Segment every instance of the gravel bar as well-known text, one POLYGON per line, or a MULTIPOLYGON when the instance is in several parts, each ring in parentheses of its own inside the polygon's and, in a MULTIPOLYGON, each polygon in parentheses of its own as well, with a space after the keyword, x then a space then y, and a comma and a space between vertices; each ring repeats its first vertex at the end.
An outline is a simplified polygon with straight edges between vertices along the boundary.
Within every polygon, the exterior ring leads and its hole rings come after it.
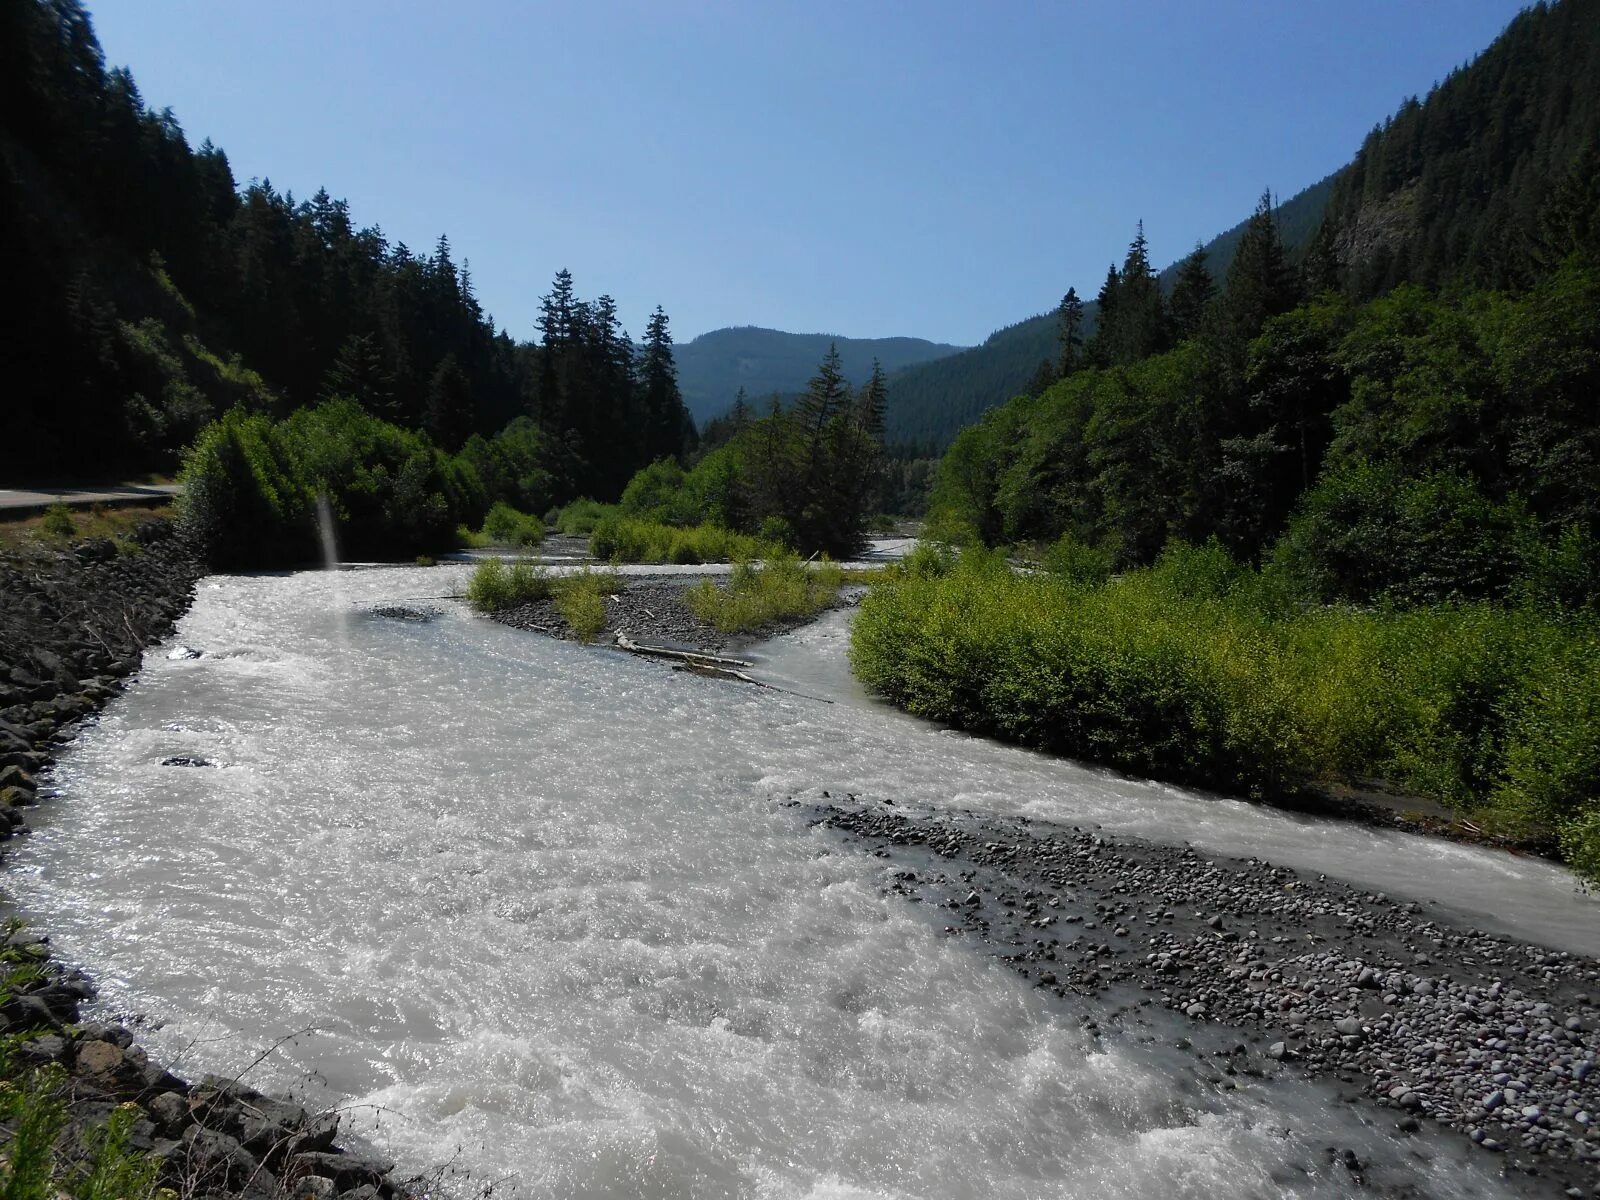
POLYGON ((1422 1132, 1424 1122, 1455 1131, 1500 1158, 1507 1178, 1525 1184, 1529 1195, 1600 1196, 1600 961, 1471 929, 1436 905, 1396 898, 1254 859, 1238 859, 1031 820, 917 810, 892 802, 843 801, 824 794, 785 801, 810 808, 815 821, 898 865, 885 891, 939 909, 937 920, 947 935, 971 938, 1042 989, 1120 1000, 1119 1015, 1135 1020, 1140 1010, 1164 1009, 1192 1023, 1238 1031, 1231 1074, 1296 1072, 1349 1086, 1360 1102, 1378 1107, 1400 1137, 1422 1132))

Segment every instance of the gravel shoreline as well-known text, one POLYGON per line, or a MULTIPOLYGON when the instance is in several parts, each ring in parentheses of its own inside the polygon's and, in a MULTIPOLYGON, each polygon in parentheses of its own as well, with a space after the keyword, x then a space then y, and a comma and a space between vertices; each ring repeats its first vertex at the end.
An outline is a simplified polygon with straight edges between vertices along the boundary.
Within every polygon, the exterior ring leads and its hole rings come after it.
POLYGON ((1529 1195, 1600 1196, 1600 961, 1458 926, 1432 908, 1253 859, 1237 859, 1035 821, 915 811, 894 803, 837 802, 825 796, 786 801, 809 807, 812 819, 898 866, 886 892, 939 909, 936 918, 948 935, 971 938, 1041 989, 1106 997, 1129 1024, 1152 1007, 1237 1036, 1225 1073, 1295 1073, 1340 1084, 1381 1113, 1399 1138, 1431 1125, 1452 1130, 1501 1158, 1505 1175, 1529 1195))
MULTIPOLYGON (((394 1164, 335 1146, 340 1118, 254 1091, 239 1080, 207 1076, 195 1083, 174 1074, 137 1045, 131 1022, 81 1022, 81 1006, 95 998, 93 982, 83 971, 53 958, 47 934, 11 922, 0 936, 9 986, 0 990, 0 1034, 15 1041, 15 1066, 58 1069, 69 1120, 57 1148, 69 1160, 80 1159, 114 1107, 136 1105, 128 1148, 153 1156, 160 1164, 160 1183, 186 1197, 243 1197, 252 1200, 387 1200, 424 1194, 423 1181, 393 1179, 394 1164)), ((145 647, 169 635, 188 606, 205 565, 167 520, 152 519, 135 528, 130 548, 95 538, 62 550, 32 549, 0 555, 0 842, 28 833, 23 812, 55 794, 37 781, 56 754, 138 672, 145 647)), ((0 1152, 16 1131, 0 1124, 0 1152)))
MULTIPOLYGON (((693 614, 685 603, 685 594, 703 579, 717 576, 681 574, 626 576, 622 592, 606 598, 606 625, 596 641, 610 645, 620 632, 638 643, 680 650, 720 653, 749 646, 812 623, 819 614, 774 621, 758 628, 734 634, 723 633, 693 614)), ((551 600, 545 600, 492 614, 492 619, 517 629, 565 639, 576 637, 551 600)), ((852 590, 847 588, 830 608, 842 607, 851 603, 852 590)))

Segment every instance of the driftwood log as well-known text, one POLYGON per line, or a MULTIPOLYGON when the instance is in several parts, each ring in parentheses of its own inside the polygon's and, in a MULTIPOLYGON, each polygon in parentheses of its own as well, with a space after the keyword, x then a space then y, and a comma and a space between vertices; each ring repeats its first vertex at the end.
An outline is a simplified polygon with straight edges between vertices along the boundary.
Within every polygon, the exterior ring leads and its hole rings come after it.
POLYGON ((619 648, 637 655, 661 658, 674 661, 674 670, 746 683, 756 687, 827 704, 834 703, 831 699, 813 696, 768 684, 747 674, 738 668, 755 665, 749 661, 704 653, 643 645, 635 642, 625 633, 619 631, 614 638, 614 644, 619 648))
POLYGON ((678 650, 635 643, 626 633, 618 632, 615 636, 615 644, 620 648, 635 654, 671 659, 692 664, 703 664, 729 668, 749 667, 754 664, 746 660, 723 657, 701 652, 678 650))

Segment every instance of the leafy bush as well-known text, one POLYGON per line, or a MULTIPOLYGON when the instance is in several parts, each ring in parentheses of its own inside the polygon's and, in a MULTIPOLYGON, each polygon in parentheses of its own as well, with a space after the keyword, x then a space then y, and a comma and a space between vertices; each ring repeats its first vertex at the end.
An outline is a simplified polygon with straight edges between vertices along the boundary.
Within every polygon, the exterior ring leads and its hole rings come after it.
POLYGON ((503 501, 496 501, 489 511, 484 521, 482 532, 493 542, 506 545, 519 546, 537 545, 544 538, 544 524, 540 519, 521 512, 503 501))
POLYGON ((340 552, 345 557, 402 560, 457 544, 481 544, 469 533, 461 533, 495 514, 491 539, 518 545, 535 544, 543 535, 539 521, 522 515, 548 504, 549 484, 538 459, 543 450, 536 427, 520 418, 491 440, 475 437, 453 458, 442 453, 425 435, 384 422, 350 400, 340 399, 297 411, 280 423, 236 408, 206 427, 186 453, 181 475, 184 517, 219 565, 252 567, 308 561, 318 555, 316 512, 319 496, 333 513, 340 552))
POLYGON ((546 572, 530 563, 518 562, 508 567, 501 559, 491 558, 479 564, 468 583, 467 598, 469 605, 478 612, 492 613, 515 608, 549 598, 553 589, 552 579, 546 572))
POLYGON ((1482 604, 1368 612, 1263 604, 1263 578, 1233 564, 1219 548, 1171 546, 1156 565, 1092 587, 1049 576, 1016 576, 995 556, 969 551, 954 560, 911 559, 866 597, 855 625, 850 658, 862 682, 916 714, 1148 776, 1263 796, 1286 795, 1317 781, 1382 779, 1521 834, 1555 831, 1574 866, 1593 875, 1600 866, 1600 634, 1592 619, 1482 604))
POLYGON ((814 615, 833 601, 844 579, 840 567, 825 558, 815 567, 809 567, 790 552, 772 557, 760 568, 747 561, 738 563, 727 584, 720 586, 710 578, 702 579, 687 595, 686 604, 695 615, 723 632, 744 632, 781 620, 814 615))
POLYGON ((1300 581, 1307 595, 1319 600, 1364 602, 1375 597, 1413 605, 1505 598, 1538 546, 1536 523, 1518 501, 1493 502, 1464 474, 1443 470, 1412 478, 1399 465, 1359 462, 1328 475, 1308 493, 1275 552, 1278 566, 1300 581))
POLYGON ((653 463, 640 470, 629 482, 622 495, 619 505, 620 511, 627 515, 651 520, 678 523, 673 519, 684 510, 683 491, 686 473, 676 461, 665 459, 653 463))
POLYGON ((1043 566, 1049 573, 1064 580, 1084 586, 1099 586, 1110 578, 1113 568, 1112 556, 1108 551, 1084 544, 1070 533, 1065 533, 1044 554, 1043 566))
POLYGON ((545 447, 543 437, 534 421, 526 416, 513 420, 491 440, 476 434, 469 438, 456 458, 480 480, 486 497, 504 501, 520 512, 537 513, 548 507, 554 496, 555 484, 545 464, 545 447))
POLYGON ((584 642, 593 641, 603 630, 606 620, 603 597, 598 591, 574 587, 561 588, 556 597, 556 608, 577 637, 584 642))
POLYGON ((593 533, 598 522, 614 510, 613 506, 608 506, 592 499, 584 498, 572 502, 560 509, 553 523, 561 533, 571 536, 587 536, 593 533))
POLYGON ((602 631, 606 622, 605 597, 619 593, 623 587, 622 577, 615 571, 585 569, 556 578, 553 582, 555 603, 557 610, 577 637, 584 641, 593 641, 602 631))
POLYGON ((41 519, 40 528, 45 535, 55 538, 71 538, 77 534, 77 527, 70 509, 65 503, 56 503, 48 507, 41 519))
POLYGON ((179 505, 183 521, 218 566, 270 565, 314 558, 316 549, 313 502, 295 464, 267 418, 235 408, 205 429, 186 453, 179 479, 182 489, 179 505))

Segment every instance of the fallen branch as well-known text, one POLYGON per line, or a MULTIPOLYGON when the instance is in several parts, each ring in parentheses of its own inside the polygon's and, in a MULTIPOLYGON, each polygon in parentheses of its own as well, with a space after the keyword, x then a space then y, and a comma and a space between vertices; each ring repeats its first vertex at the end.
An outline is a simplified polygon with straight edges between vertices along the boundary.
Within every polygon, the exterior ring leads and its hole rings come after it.
POLYGON ((615 636, 615 644, 620 648, 635 654, 673 659, 693 664, 704 664, 722 667, 749 667, 753 665, 750 661, 724 657, 700 652, 675 650, 667 648, 644 645, 633 642, 626 633, 618 632, 615 636))
POLYGON ((673 670, 711 677, 746 683, 762 689, 826 704, 834 704, 833 700, 827 698, 814 696, 769 684, 754 678, 739 670, 719 666, 709 662, 697 662, 690 660, 674 666, 673 670))

